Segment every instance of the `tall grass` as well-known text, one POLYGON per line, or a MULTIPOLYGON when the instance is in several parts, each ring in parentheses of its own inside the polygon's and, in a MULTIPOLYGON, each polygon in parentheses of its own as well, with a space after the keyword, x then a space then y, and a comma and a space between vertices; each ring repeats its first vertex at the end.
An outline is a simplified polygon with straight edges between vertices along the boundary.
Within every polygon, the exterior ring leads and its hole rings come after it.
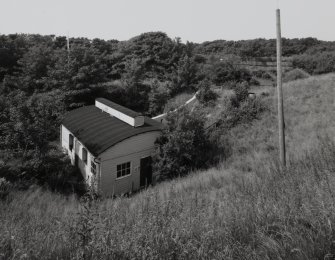
MULTIPOLYGON (((303 152, 317 146, 318 138, 326 135, 335 136, 335 115, 334 102, 335 74, 329 74, 318 77, 311 77, 307 79, 299 80, 284 84, 284 91, 285 129, 288 158, 297 154, 303 154, 303 152)), ((270 96, 265 98, 264 101, 270 109, 263 114, 261 119, 254 121, 250 124, 240 125, 231 131, 228 137, 234 154, 228 164, 243 171, 250 172, 250 167, 258 160, 268 160, 272 157, 278 155, 277 146, 278 141, 277 118, 277 94, 275 89, 271 89, 270 96)))
POLYGON ((13 193, 11 198, 1 203, 0 246, 3 259, 18 259, 24 257, 35 259, 227 259, 321 259, 335 255, 334 241, 335 235, 333 228, 335 224, 335 189, 335 144, 328 140, 322 143, 319 148, 306 154, 302 157, 291 160, 287 169, 281 170, 275 160, 271 163, 259 162, 252 178, 234 171, 212 170, 204 174, 195 173, 189 177, 158 185, 132 198, 119 198, 114 200, 94 201, 89 204, 81 203, 74 198, 66 198, 36 188, 25 194, 13 193))
MULTIPOLYGON (((309 79, 291 83, 285 86, 288 148, 290 153, 288 167, 282 170, 277 161, 275 144, 277 140, 275 110, 268 111, 261 120, 255 121, 252 125, 236 127, 230 137, 234 152, 233 158, 219 169, 212 169, 205 172, 195 172, 187 177, 159 184, 132 197, 102 200, 79 200, 74 196, 66 197, 46 191, 36 187, 26 192, 12 192, 0 202, 0 259, 334 259, 335 255, 335 188, 335 160, 334 125, 333 102, 329 96, 334 87, 334 75, 330 75, 315 79, 309 79), (325 133, 329 133, 330 138, 322 137, 325 133)), ((269 98, 268 103, 276 102, 269 98)))

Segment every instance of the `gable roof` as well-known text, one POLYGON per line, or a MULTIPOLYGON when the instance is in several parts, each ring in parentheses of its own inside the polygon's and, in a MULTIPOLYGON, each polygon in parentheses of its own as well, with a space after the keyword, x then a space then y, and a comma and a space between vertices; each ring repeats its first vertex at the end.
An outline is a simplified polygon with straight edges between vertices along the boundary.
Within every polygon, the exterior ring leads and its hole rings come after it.
POLYGON ((84 146, 95 156, 97 156, 116 144, 130 137, 143 133, 161 130, 161 124, 158 122, 147 117, 145 117, 145 122, 143 126, 138 127, 134 127, 114 117, 94 106, 86 106, 74 110, 67 113, 62 123, 84 146))

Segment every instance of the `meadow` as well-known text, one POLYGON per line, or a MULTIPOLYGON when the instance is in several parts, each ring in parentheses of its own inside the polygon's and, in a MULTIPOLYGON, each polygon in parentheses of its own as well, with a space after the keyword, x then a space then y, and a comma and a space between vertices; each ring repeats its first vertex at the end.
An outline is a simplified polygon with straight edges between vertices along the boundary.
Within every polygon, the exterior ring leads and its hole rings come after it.
POLYGON ((0 202, 0 259, 335 259, 335 192, 334 188, 335 180, 335 119, 334 98, 335 74, 329 74, 291 82, 284 85, 288 166, 284 169, 278 164, 277 153, 276 90, 272 88, 264 101, 269 109, 258 119, 249 124, 237 126, 224 138, 231 147, 231 156, 218 167, 205 171, 192 173, 187 177, 161 183, 130 197, 100 200, 94 200, 90 194, 80 200, 75 195, 66 197, 34 186, 29 191, 12 191, 5 200, 0 202))

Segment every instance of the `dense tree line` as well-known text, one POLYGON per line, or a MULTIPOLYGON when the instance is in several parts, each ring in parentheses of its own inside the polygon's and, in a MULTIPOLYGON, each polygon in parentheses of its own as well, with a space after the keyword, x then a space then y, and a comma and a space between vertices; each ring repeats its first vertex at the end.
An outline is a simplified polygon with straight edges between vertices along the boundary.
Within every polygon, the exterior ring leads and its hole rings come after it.
MULTIPOLYGON (((238 61, 251 56, 255 57, 274 56, 275 50, 275 40, 260 40, 231 42, 225 41, 206 42, 202 44, 182 43, 179 38, 171 39, 163 32, 148 32, 135 37, 127 41, 75 38, 70 38, 70 50, 68 51, 66 37, 50 35, 45 36, 20 34, 0 35, 0 178, 3 173, 2 162, 7 158, 20 160, 14 171, 18 173, 23 172, 29 173, 38 172, 39 180, 45 180, 48 173, 54 179, 61 178, 63 172, 57 167, 45 167, 52 162, 65 162, 66 160, 57 155, 51 142, 57 142, 60 122, 67 111, 86 105, 92 105, 96 97, 104 97, 149 116, 157 115, 163 111, 168 100, 180 93, 201 90, 199 96, 201 103, 208 104, 216 98, 209 85, 231 86, 237 83, 252 82, 253 78, 250 72, 237 66, 238 61)), ((323 42, 312 38, 303 39, 283 40, 285 56, 297 55, 294 61, 295 66, 301 67, 312 73, 320 73, 334 71, 334 43, 323 42), (311 56, 316 60, 310 63, 311 56), (321 61, 328 58, 327 63, 321 61)), ((74 171, 65 167, 69 171, 74 171)))
MULTIPOLYGON (((303 69, 309 73, 314 74, 319 74, 333 72, 335 71, 335 42, 322 41, 314 38, 290 39, 282 38, 282 52, 284 57, 292 57, 293 67, 303 69)), ((252 40, 233 41, 217 40, 196 45, 195 49, 196 53, 205 56, 217 56, 221 58, 230 55, 234 55, 238 57, 242 60, 256 59, 262 61, 262 58, 276 57, 276 40, 272 39, 268 40, 264 39, 256 39, 252 40)))
MULTIPOLYGON (((267 57, 276 57, 276 39, 271 39, 269 40, 260 38, 260 39, 249 40, 233 41, 218 40, 209 42, 205 42, 196 46, 197 53, 209 55, 210 54, 233 54, 244 58, 267 57)), ((321 41, 315 38, 290 39, 284 38, 282 40, 282 49, 283 56, 289 57, 295 55, 300 55, 305 53, 312 54, 327 51, 335 51, 335 42, 321 41)))
MULTIPOLYGON (((208 60, 194 53, 195 44, 189 43, 184 44, 178 39, 172 39, 162 32, 143 33, 127 41, 75 38, 70 38, 70 51, 67 47, 67 39, 63 37, 19 34, 9 35, 0 35, 0 153, 0 176, 8 176, 8 171, 13 172, 12 176, 19 176, 23 172, 30 176, 34 175, 39 181, 43 180, 48 183, 54 183, 47 180, 61 179, 64 174, 58 167, 47 167, 51 162, 62 165, 66 171, 74 171, 66 166, 66 159, 56 154, 53 142, 57 142, 60 122, 67 111, 86 105, 92 105, 96 97, 104 97, 149 116, 156 115, 162 112, 167 101, 172 97, 186 91, 194 92, 202 86, 201 82, 206 80, 220 84, 230 80, 239 80, 240 76, 238 68, 228 64, 221 64, 216 60, 208 60), (18 160, 13 167, 3 165, 3 161, 14 162, 18 160)), ((250 75, 244 71, 243 75, 250 75)))

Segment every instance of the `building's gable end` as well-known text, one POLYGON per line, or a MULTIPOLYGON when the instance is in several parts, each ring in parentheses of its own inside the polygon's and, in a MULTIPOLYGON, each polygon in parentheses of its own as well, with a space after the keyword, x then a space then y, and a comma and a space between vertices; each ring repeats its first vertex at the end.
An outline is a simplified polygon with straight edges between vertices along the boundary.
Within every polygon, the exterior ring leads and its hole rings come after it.
POLYGON ((100 185, 102 193, 108 196, 124 193, 140 189, 140 160, 145 157, 152 156, 154 152, 156 139, 160 136, 161 132, 159 131, 153 131, 151 132, 143 133, 126 139, 105 151, 104 153, 100 154, 99 158, 101 165, 101 174, 100 185), (123 178, 117 179, 117 166, 128 162, 131 162, 131 174, 123 178))

